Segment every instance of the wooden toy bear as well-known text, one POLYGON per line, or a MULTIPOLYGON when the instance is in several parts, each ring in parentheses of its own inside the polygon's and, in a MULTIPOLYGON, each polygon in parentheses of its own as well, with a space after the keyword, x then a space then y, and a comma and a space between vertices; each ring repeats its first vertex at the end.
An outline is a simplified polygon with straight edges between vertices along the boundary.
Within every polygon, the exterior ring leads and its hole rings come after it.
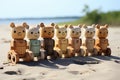
POLYGON ((69 27, 69 31, 68 29, 69 33, 68 31, 69 35, 68 33, 69 37, 68 40, 69 44, 68 51, 69 55, 72 51, 74 53, 70 55, 72 56, 70 57, 74 56, 79 56, 83 54, 83 52, 80 48, 82 44, 82 40, 80 39, 81 33, 81 29, 82 25, 75 26, 71 25, 69 27))
POLYGON ((97 25, 96 26, 96 35, 97 37, 95 43, 95 47, 96 47, 98 51, 98 55, 102 55, 110 56, 111 54, 111 49, 107 47, 109 46, 109 45, 107 37, 108 35, 108 25, 107 24, 103 26, 97 25), (104 54, 102 54, 102 53, 103 53, 104 54))
POLYGON ((9 52, 8 53, 8 60, 12 62, 14 64, 15 64, 20 61, 18 60, 21 58, 25 61, 32 61, 33 59, 32 51, 31 53, 28 49, 27 42, 28 41, 24 40, 26 33, 26 32, 25 28, 29 28, 29 26, 25 23, 24 22, 22 26, 15 26, 14 22, 13 24, 12 22, 10 25, 12 29, 11 33, 13 40, 11 42, 11 48, 9 52))
POLYGON ((39 30, 40 26, 38 25, 37 27, 33 27, 28 30, 27 33, 27 37, 29 40, 29 44, 28 42, 29 48, 29 50, 32 51, 32 52, 35 58, 36 56, 37 60, 42 59, 46 58, 45 57, 45 54, 43 50, 39 50, 41 49, 41 41, 37 39, 40 37, 40 33, 39 30))
MULTIPOLYGON (((66 39, 67 33, 67 25, 63 26, 65 27, 59 27, 57 24, 55 27, 55 37, 56 37, 55 41, 55 45, 54 49, 59 55, 59 57, 64 58, 70 57, 70 54, 68 54, 68 48, 67 50, 68 44, 68 39, 66 39)), ((71 53, 72 53, 72 52, 71 51, 71 53)))
POLYGON ((46 59, 56 59, 58 56, 57 52, 54 51, 54 47, 55 43, 54 39, 52 39, 54 35, 54 25, 56 24, 52 23, 50 24, 52 25, 46 26, 45 27, 44 23, 41 23, 40 26, 40 30, 41 34, 40 32, 42 39, 43 37, 43 47, 45 51, 46 55, 46 59))
POLYGON ((93 24, 94 25, 90 26, 83 25, 83 32, 84 38, 82 40, 82 47, 81 48, 83 49, 84 53, 83 57, 84 56, 93 56, 97 55, 97 49, 93 46, 95 46, 95 41, 94 37, 95 33, 95 25, 93 24))

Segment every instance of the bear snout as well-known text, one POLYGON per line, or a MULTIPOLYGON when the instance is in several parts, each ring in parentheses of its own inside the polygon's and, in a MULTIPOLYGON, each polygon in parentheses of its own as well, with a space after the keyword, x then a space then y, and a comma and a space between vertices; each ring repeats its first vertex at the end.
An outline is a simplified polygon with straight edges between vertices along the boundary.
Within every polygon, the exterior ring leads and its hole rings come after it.
POLYGON ((64 31, 63 33, 62 31, 62 35, 65 35, 64 31))
POLYGON ((48 35, 51 35, 51 32, 49 32, 48 35))
POLYGON ((92 34, 92 32, 89 33, 92 34))
POLYGON ((20 32, 18 32, 18 36, 21 36, 23 34, 20 32))
POLYGON ((76 36, 77 35, 80 33, 76 32, 76 36))
POLYGON ((38 34, 33 35, 36 37, 38 37, 38 34))

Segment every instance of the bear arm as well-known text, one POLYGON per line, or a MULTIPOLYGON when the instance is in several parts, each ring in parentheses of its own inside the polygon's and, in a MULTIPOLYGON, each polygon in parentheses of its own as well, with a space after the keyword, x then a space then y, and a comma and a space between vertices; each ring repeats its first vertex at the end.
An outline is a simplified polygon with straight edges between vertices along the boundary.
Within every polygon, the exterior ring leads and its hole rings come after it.
POLYGON ((95 38, 94 40, 94 46, 95 44, 95 38))
POLYGON ((98 44, 95 45, 100 46, 99 42, 98 44))
POLYGON ((107 38, 107 43, 109 47, 109 43, 107 38))
POLYGON ((82 44, 82 46, 86 46, 86 39, 85 39, 82 44))
POLYGON ((57 39, 56 42, 56 47, 60 47, 58 46, 62 44, 60 44, 61 40, 59 39, 57 39))
POLYGON ((72 39, 69 39, 68 42, 68 46, 72 46, 72 39))
POLYGON ((44 39, 41 45, 41 48, 45 48, 44 39))
POLYGON ((96 46, 100 46, 100 41, 99 40, 95 40, 95 44, 96 46))
POLYGON ((56 46, 57 47, 59 47, 57 43, 56 46))
POLYGON ((27 42, 27 49, 30 49, 30 44, 31 46, 30 42, 27 42))
POLYGON ((80 38, 80 45, 82 45, 82 40, 80 38))
POLYGON ((53 42, 53 46, 55 46, 55 42, 53 38, 52 40, 53 42))
POLYGON ((72 46, 72 44, 68 44, 68 46, 72 46))
POLYGON ((68 38, 67 40, 67 47, 68 45, 68 38))
POLYGON ((58 46, 59 48, 60 42, 60 40, 57 39, 55 42, 57 43, 55 44, 57 48, 58 46))
POLYGON ((11 50, 14 50, 15 46, 15 41, 13 39, 10 44, 11 46, 11 50))
POLYGON ((29 48, 28 44, 26 40, 24 40, 25 42, 26 49, 30 49, 29 48))

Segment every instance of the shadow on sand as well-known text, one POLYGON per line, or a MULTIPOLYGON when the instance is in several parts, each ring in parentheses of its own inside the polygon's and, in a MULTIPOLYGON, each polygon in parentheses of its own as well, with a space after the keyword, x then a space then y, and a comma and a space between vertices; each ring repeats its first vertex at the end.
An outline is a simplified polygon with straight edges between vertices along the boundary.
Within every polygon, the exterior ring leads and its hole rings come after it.
POLYGON ((60 69, 58 65, 67 66, 71 64, 77 64, 75 63, 74 62, 73 60, 87 61, 113 61, 117 60, 120 61, 120 57, 114 56, 96 56, 94 57, 75 57, 71 58, 59 59, 61 58, 54 60, 44 60, 29 62, 18 62, 21 64, 29 66, 37 66, 49 68, 56 69, 60 69))

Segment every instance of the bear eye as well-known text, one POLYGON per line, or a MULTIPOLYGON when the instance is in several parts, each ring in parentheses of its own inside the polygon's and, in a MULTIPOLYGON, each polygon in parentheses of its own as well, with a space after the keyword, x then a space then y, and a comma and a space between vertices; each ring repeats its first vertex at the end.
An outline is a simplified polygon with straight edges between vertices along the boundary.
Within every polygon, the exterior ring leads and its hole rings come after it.
POLYGON ((54 31, 51 32, 54 33, 54 31))
POLYGON ((38 33, 39 35, 39 30, 38 33))
POLYGON ((25 32, 25 30, 22 31, 25 32))
POLYGON ((100 34, 102 33, 101 31, 100 34))
POLYGON ((44 32, 46 33, 46 29, 44 32))
POLYGON ((71 32, 74 33, 74 31, 71 32))
POLYGON ((106 32, 107 34, 109 33, 107 32, 106 32))
POLYGON ((86 32, 89 33, 89 31, 86 32))
POLYGON ((13 32, 16 33, 16 31, 13 32))
POLYGON ((67 31, 64 32, 67 33, 67 31))
POLYGON ((61 33, 61 31, 58 32, 61 33))
POLYGON ((78 32, 81 33, 81 32, 82 31, 78 32))
POLYGON ((33 34, 33 32, 30 33, 33 34))

